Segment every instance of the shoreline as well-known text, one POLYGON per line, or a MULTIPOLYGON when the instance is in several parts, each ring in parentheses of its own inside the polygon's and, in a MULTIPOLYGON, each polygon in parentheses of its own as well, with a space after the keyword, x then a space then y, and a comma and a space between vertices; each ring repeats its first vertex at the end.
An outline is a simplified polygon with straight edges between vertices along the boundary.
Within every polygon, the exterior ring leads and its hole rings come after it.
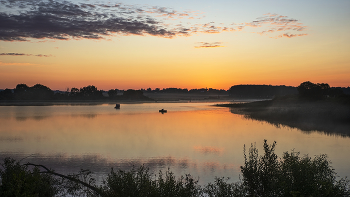
POLYGON ((114 100, 116 101, 109 100, 87 100, 65 101, 0 101, 0 106, 50 106, 67 105, 71 106, 82 105, 99 105, 108 104, 112 105, 119 104, 132 104, 153 103, 213 103, 232 102, 232 100, 226 99, 211 99, 189 100, 178 100, 171 99, 167 100, 159 100, 161 101, 153 100, 114 100))
POLYGON ((296 128, 306 133, 317 132, 321 132, 330 135, 336 135, 344 137, 350 137, 350 105, 345 103, 340 102, 336 99, 329 99, 313 101, 303 100, 296 97, 286 97, 284 98, 279 98, 271 100, 245 103, 218 104, 217 107, 229 107, 231 113, 242 115, 248 119, 263 121, 273 125, 277 127, 286 126, 293 128, 296 128))

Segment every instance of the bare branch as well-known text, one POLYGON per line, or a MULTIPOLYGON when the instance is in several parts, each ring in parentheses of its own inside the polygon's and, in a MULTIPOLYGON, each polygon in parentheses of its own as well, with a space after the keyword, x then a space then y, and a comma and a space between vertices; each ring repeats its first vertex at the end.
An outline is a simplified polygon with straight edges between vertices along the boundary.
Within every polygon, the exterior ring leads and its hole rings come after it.
POLYGON ((104 194, 100 189, 82 181, 73 177, 68 176, 58 173, 55 172, 46 167, 47 166, 41 165, 30 163, 29 162, 23 165, 29 166, 40 167, 46 170, 46 171, 39 173, 47 173, 64 178, 69 180, 80 184, 92 190, 101 196, 104 196, 104 194))

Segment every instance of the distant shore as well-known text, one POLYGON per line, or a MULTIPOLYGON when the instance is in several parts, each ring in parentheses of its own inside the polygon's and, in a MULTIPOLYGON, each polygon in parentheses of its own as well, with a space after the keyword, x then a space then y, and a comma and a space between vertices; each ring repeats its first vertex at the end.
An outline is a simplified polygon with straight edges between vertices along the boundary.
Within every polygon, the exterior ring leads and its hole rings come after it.
POLYGON ((333 134, 350 137, 350 105, 348 99, 330 98, 329 99, 310 101, 312 100, 299 99, 298 96, 288 96, 284 97, 280 97, 270 100, 245 103, 217 104, 220 107, 229 107, 231 112, 237 114, 244 115, 245 118, 263 121, 267 122, 276 126, 288 126, 292 128, 297 128, 305 132, 318 131, 328 134, 333 134))
POLYGON ((70 101, 72 100, 58 101, 50 101, 43 100, 41 101, 0 101, 0 106, 45 106, 64 105, 73 105, 71 106, 78 105, 96 105, 109 104, 113 104, 115 105, 117 103, 121 104, 132 103, 147 103, 154 102, 154 101, 134 100, 122 100, 118 101, 104 100, 78 100, 70 101))
POLYGON ((87 100, 11 100, 3 101, 5 100, 0 101, 0 106, 43 106, 64 105, 94 105, 109 104, 113 104, 120 103, 118 104, 139 103, 144 103, 167 102, 227 102, 233 100, 227 95, 208 95, 185 93, 187 94, 169 93, 145 93, 145 96, 149 98, 148 100, 142 99, 136 99, 114 100, 110 99, 106 98, 107 99, 87 100))

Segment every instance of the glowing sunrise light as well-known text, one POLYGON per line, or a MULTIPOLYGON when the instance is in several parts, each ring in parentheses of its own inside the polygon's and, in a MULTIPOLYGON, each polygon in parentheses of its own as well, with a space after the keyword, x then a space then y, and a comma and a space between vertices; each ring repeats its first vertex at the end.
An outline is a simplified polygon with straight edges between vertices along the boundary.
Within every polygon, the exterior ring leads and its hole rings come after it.
POLYGON ((196 88, 209 87, 219 89, 227 89, 236 84, 263 84, 296 86, 307 80, 328 83, 332 86, 349 86, 350 82, 350 53, 348 33, 350 29, 349 1, 336 1, 282 2, 274 0, 267 3, 259 1, 245 2, 221 0, 214 4, 208 2, 196 3, 181 0, 175 4, 170 2, 156 1, 148 2, 135 0, 126 2, 106 2, 71 0, 66 2, 45 0, 16 2, 8 0, 0 2, 0 45, 0 89, 13 88, 20 83, 25 83, 30 86, 39 83, 54 89, 64 90, 68 87, 81 87, 91 84, 105 90, 116 88, 120 89, 161 88, 173 87, 182 88, 196 88))

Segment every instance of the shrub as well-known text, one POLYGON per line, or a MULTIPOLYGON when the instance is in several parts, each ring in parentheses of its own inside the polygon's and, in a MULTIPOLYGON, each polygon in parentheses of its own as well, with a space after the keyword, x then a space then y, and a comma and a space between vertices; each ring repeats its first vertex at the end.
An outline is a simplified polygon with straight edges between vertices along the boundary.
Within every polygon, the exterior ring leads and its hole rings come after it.
POLYGON ((299 196, 349 196, 349 181, 345 179, 336 180, 336 172, 331 167, 326 155, 317 156, 313 159, 307 155, 300 157, 300 153, 292 151, 291 153, 285 152, 282 158, 280 160, 274 152, 276 144, 276 141, 272 145, 268 145, 266 139, 264 142, 264 155, 259 157, 257 148, 252 145, 250 146, 248 158, 244 150, 245 165, 240 167, 243 175, 243 184, 248 192, 248 196, 292 196, 290 197, 299 196))
POLYGON ((263 155, 258 155, 258 150, 255 145, 251 145, 247 154, 244 146, 244 166, 240 166, 243 177, 242 182, 232 183, 228 183, 229 179, 221 178, 215 178, 214 183, 208 183, 203 189, 191 175, 182 176, 177 179, 171 171, 167 170, 164 175, 162 170, 156 175, 149 172, 149 169, 142 166, 138 170, 133 169, 129 171, 118 170, 118 171, 111 170, 103 184, 99 186, 95 185, 95 181, 88 170, 82 170, 78 174, 64 175, 55 172, 43 166, 29 163, 22 165, 10 158, 6 158, 0 170, 0 196, 49 196, 68 195, 72 196, 141 197, 195 197, 199 196, 218 197, 243 197, 248 196, 261 197, 259 196, 268 197, 272 196, 277 197, 324 197, 350 196, 349 182, 347 178, 338 180, 335 172, 332 168, 326 155, 321 155, 311 158, 307 155, 301 157, 299 152, 285 152, 280 159, 275 153, 276 142, 270 145, 265 140, 263 145, 264 151, 263 155), (45 171, 39 171, 39 167, 43 168, 45 171), (53 178, 55 175, 62 179, 53 178), (29 170, 28 166, 35 166, 29 170))
POLYGON ((5 158, 2 167, 4 169, 0 169, 0 175, 1 179, 0 186, 0 196, 4 197, 11 196, 32 196, 47 197, 54 196, 58 193, 59 189, 58 184, 57 186, 58 181, 50 175, 46 174, 41 174, 36 167, 31 170, 25 165, 21 165, 13 159, 9 158, 5 158))
POLYGON ((158 177, 155 174, 154 176, 150 173, 148 169, 142 166, 137 170, 133 169, 127 172, 122 170, 116 171, 112 169, 106 180, 104 183, 104 190, 107 196, 116 196, 121 197, 128 196, 139 197, 143 196, 166 197, 178 197, 185 196, 190 197, 195 196, 199 196, 200 190, 200 186, 198 185, 198 181, 194 180, 190 175, 186 175, 186 177, 182 176, 177 180, 173 173, 167 170, 164 177, 162 171, 159 172, 158 177))

